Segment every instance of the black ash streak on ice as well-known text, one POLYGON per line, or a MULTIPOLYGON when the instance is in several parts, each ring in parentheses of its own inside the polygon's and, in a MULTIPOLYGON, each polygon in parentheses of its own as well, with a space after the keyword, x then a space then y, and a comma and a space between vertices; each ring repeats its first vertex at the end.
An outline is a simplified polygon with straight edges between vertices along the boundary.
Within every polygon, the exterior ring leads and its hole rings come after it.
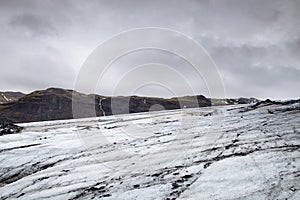
POLYGON ((119 115, 116 119, 108 117, 80 120, 75 124, 71 121, 66 121, 62 124, 35 124, 35 127, 29 123, 23 133, 19 134, 7 135, 0 137, 0 161, 1 165, 0 188, 1 199, 5 199, 21 197, 25 199, 50 198, 77 199, 188 199, 231 199, 235 198, 252 199, 298 199, 300 195, 300 161, 299 154, 300 140, 299 136, 300 128, 300 102, 279 103, 268 101, 255 104, 194 109, 188 109, 184 112, 176 111, 166 111, 150 115, 155 120, 149 124, 144 121, 148 117, 144 114, 133 114, 134 119, 119 115), (115 142, 103 144, 98 143, 91 147, 88 151, 82 148, 78 138, 74 136, 74 131, 79 130, 88 136, 95 137, 100 130, 107 133, 107 136, 118 137, 120 128, 131 126, 136 121, 146 129, 153 130, 153 134, 145 138, 119 139, 115 142), (217 134, 221 136, 211 143, 205 144, 205 126, 214 115, 218 115, 225 111, 225 120, 222 128, 217 134), (188 150, 183 149, 179 146, 166 148, 157 155, 150 150, 172 143, 177 130, 175 125, 181 116, 188 121, 182 128, 187 136, 181 142, 182 148, 192 140, 188 150), (186 151, 184 156, 169 164, 168 156, 186 151), (128 154, 122 157, 118 156, 118 149, 133 150, 137 154, 128 154), (152 165, 146 168, 143 162, 148 162, 152 165), (95 155, 100 156, 98 160, 93 159, 95 155), (110 170, 107 165, 113 166, 110 170))

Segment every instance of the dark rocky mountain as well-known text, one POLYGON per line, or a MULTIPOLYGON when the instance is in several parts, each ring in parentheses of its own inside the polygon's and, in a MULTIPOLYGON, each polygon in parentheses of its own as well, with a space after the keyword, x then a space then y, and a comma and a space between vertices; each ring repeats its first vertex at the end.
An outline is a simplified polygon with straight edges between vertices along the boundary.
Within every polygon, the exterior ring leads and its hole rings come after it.
POLYGON ((84 105, 90 102, 93 97, 88 95, 81 94, 71 90, 67 90, 54 88, 50 88, 46 90, 36 91, 26 95, 20 98, 16 101, 0 105, 0 117, 5 118, 14 122, 14 123, 25 122, 41 121, 46 120, 65 119, 69 119, 73 117, 72 112, 72 93, 75 96, 77 101, 83 103, 82 112, 83 117, 85 113, 84 105))
POLYGON ((0 104, 6 103, 10 102, 15 101, 24 96, 26 95, 20 92, 0 92, 0 104))
POLYGON ((243 101, 231 99, 225 99, 221 100, 213 99, 208 99, 202 95, 173 98, 166 99, 166 98, 141 97, 137 96, 125 97, 107 97, 91 94, 85 94, 70 90, 55 88, 50 88, 46 90, 36 91, 26 95, 21 95, 17 100, 5 103, 0 105, 0 118, 7 119, 14 123, 65 119, 89 117, 117 114, 144 112, 151 110, 157 110, 164 109, 169 110, 183 108, 201 107, 215 105, 223 105, 243 103, 250 103, 254 99, 243 99, 243 101))
POLYGON ((225 105, 244 104, 255 103, 259 102, 259 100, 255 98, 240 98, 236 99, 230 98, 228 99, 209 99, 211 102, 212 106, 225 105))

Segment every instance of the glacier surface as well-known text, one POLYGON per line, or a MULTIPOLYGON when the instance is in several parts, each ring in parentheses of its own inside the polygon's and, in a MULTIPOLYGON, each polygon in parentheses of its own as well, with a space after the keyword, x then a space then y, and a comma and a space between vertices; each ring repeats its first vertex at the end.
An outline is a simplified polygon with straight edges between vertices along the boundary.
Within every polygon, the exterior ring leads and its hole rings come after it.
POLYGON ((271 105, 248 109, 246 105, 224 106, 133 114, 81 119, 27 123, 18 125, 25 127, 24 131, 19 134, 5 135, 0 137, 0 199, 147 199, 300 199, 300 114, 300 103, 295 103, 290 105, 271 105))

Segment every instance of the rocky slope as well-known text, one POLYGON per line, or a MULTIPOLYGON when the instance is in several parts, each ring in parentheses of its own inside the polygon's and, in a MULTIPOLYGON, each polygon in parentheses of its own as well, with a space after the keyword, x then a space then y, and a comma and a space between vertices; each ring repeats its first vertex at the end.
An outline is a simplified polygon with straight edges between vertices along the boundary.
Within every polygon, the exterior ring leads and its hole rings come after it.
POLYGON ((5 118, 16 123, 25 122, 41 121, 50 120, 69 119, 73 118, 72 102, 76 107, 80 108, 80 112, 76 113, 76 118, 83 117, 101 116, 105 115, 131 113, 146 112, 153 109, 158 110, 162 108, 166 110, 170 110, 182 108, 201 107, 216 105, 224 105, 255 102, 255 99, 245 99, 241 98, 236 100, 234 99, 208 99, 202 95, 194 96, 187 96, 183 97, 166 99, 164 98, 140 97, 136 96, 126 97, 107 97, 91 94, 89 95, 80 93, 75 91, 56 88, 48 88, 50 89, 38 91, 22 96, 17 100, 0 105, 0 118, 5 118), (112 111, 112 102, 114 106, 112 111), (156 107, 155 105, 161 105, 156 107))
POLYGON ((24 128, 18 126, 11 123, 0 123, 0 136, 4 135, 17 133, 22 132, 20 131, 24 128))
POLYGON ((0 137, 0 199, 114 199, 130 200, 139 199, 246 199, 300 199, 300 101, 296 101, 284 103, 274 103, 270 101, 249 105, 236 105, 132 114, 83 119, 42 122, 19 124, 25 128, 22 134, 5 135, 0 137))
POLYGON ((22 97, 16 101, 1 105, 0 106, 0 117, 8 119, 14 122, 24 122, 37 121, 59 119, 69 119, 73 117, 72 112, 72 95, 76 96, 76 101, 82 105, 82 117, 89 117, 86 113, 85 107, 88 106, 91 101, 94 101, 94 97, 91 95, 86 95, 75 92, 71 90, 58 89, 54 88, 49 89, 40 91, 36 91, 22 97))
POLYGON ((2 104, 10 102, 15 101, 24 96, 26 95, 20 92, 0 92, 0 104, 2 104))

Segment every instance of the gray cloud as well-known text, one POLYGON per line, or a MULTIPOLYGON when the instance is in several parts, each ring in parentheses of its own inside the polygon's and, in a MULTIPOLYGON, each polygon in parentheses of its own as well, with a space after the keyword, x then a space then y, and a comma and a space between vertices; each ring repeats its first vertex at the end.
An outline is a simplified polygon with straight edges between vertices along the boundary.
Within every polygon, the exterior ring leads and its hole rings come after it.
MULTIPOLYGON (((164 1, 114 0, 90 1, 52 0, 39 1, 35 0, 22 1, 13 0, 0 2, 0 36, 0 56, 2 69, 0 83, 0 90, 20 90, 27 92, 53 86, 73 88, 76 78, 76 74, 87 57, 96 47, 106 39, 119 32, 134 28, 147 27, 160 27, 173 29, 188 35, 202 45, 208 52, 216 63, 220 71, 228 97, 251 96, 261 98, 274 98, 278 99, 299 98, 300 71, 300 19, 300 1, 294 0, 281 1, 277 0, 265 0, 243 1, 237 0, 217 1, 213 0, 205 1, 191 0, 187 1, 173 0, 164 1)), ((128 69, 135 64, 153 60, 171 65, 187 77, 199 93, 207 94, 202 80, 198 80, 188 66, 170 54, 144 52, 125 59, 120 63, 116 63, 100 92, 109 92, 111 88, 104 85, 111 85, 123 73, 124 68, 128 69)), ((158 89, 153 95, 166 95, 163 91, 158 89)), ((148 96, 150 91, 145 92, 148 96)), ((186 92, 182 91, 179 95, 186 92)))
POLYGON ((26 13, 18 15, 12 17, 10 21, 10 24, 18 28, 19 26, 21 29, 21 31, 27 31, 30 35, 34 36, 47 35, 55 35, 57 32, 50 22, 46 20, 39 16, 36 16, 32 14, 26 13))

